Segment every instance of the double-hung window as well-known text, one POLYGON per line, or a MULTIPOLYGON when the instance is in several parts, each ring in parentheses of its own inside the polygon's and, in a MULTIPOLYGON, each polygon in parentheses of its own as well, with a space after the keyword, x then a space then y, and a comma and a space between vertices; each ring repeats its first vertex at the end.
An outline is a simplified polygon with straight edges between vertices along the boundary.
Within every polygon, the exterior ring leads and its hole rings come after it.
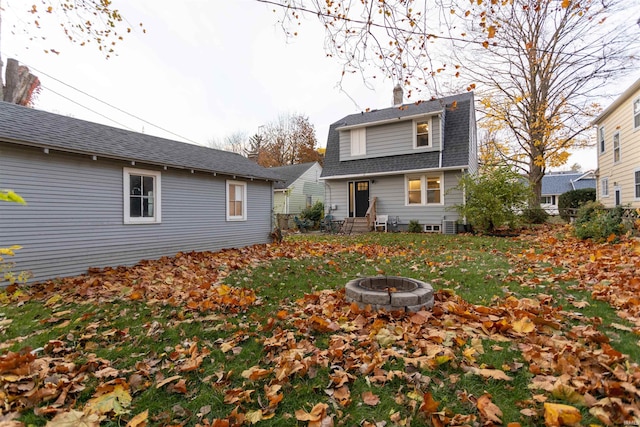
POLYGON ((123 175, 124 213, 124 224, 157 223, 161 222, 160 201, 160 172, 129 168, 123 168, 123 175))
POLYGON ((604 153, 605 151, 606 146, 605 141, 605 129, 603 126, 598 128, 598 133, 599 149, 600 153, 604 153))
POLYGON ((640 199, 640 169, 634 171, 634 181, 635 197, 636 199, 640 199))
POLYGON ((609 191, 608 178, 604 177, 606 178, 601 178, 601 197, 608 197, 609 195, 609 191))
POLYGON ((432 143, 432 137, 430 132, 431 126, 431 118, 425 118, 427 119, 415 121, 414 124, 415 129, 414 134, 414 147, 417 148, 431 147, 432 143))
POLYGON ((410 206, 413 205, 419 205, 442 204, 442 177, 439 175, 424 175, 420 176, 408 176, 406 179, 406 204, 410 206))
POLYGON ((638 98, 633 101, 633 117, 634 129, 639 129, 640 127, 640 98, 638 98))
POLYGON ((620 134, 621 133, 617 132, 613 135, 613 161, 614 163, 618 163, 621 159, 620 140, 620 134))
POLYGON ((227 221, 245 221, 247 218, 247 184, 244 182, 228 180, 226 183, 226 191, 227 213, 226 217, 227 221))

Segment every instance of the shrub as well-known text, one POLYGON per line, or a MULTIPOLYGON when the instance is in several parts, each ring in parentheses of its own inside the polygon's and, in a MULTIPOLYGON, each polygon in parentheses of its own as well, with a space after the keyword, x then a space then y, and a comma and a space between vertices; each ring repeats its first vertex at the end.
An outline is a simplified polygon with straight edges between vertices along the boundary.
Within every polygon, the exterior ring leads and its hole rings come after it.
POLYGON ((524 222, 528 224, 541 224, 545 223, 548 219, 550 215, 542 208, 538 207, 536 208, 532 208, 524 209, 521 216, 524 222))
POLYGON ((624 233, 625 229, 622 223, 623 209, 619 207, 612 209, 605 209, 602 204, 595 202, 587 202, 579 208, 576 220, 574 226, 574 232, 577 237, 581 239, 585 239, 590 238, 594 240, 601 241, 607 239, 612 235, 619 235, 624 233))
POLYGON ((518 213, 526 209, 528 201, 531 197, 531 190, 526 181, 519 175, 506 167, 500 167, 478 175, 464 174, 455 188, 465 193, 466 197, 465 203, 454 206, 460 217, 465 217, 475 230, 486 232, 492 232, 497 228, 507 224, 511 228, 517 223, 518 213))
POLYGON ((420 224, 417 220, 410 220, 409 224, 408 225, 407 231, 413 233, 420 233, 422 232, 422 228, 420 224))
POLYGON ((311 206, 304 209, 300 214, 301 218, 311 221, 316 225, 318 224, 323 217, 324 211, 324 205, 321 201, 317 201, 311 206))
POLYGON ((570 219, 570 215, 567 209, 577 209, 579 208, 588 202, 592 202, 596 200, 596 190, 593 188, 586 188, 566 192, 560 195, 558 199, 558 207, 559 213, 562 219, 568 222, 570 219))

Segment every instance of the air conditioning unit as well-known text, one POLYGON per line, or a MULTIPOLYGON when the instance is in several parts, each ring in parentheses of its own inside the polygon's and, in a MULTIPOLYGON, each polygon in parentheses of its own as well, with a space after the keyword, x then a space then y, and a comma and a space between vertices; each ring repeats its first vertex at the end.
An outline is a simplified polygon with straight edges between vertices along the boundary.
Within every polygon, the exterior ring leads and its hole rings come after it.
POLYGON ((444 222, 443 220, 443 233, 446 234, 456 234, 457 230, 457 226, 456 221, 445 220, 444 222))

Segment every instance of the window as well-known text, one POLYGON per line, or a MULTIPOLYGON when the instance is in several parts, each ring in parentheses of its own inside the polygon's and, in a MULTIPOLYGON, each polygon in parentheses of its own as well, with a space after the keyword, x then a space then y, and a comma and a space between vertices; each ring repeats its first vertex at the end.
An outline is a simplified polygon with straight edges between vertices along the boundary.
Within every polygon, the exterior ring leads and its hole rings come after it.
POLYGON ((616 132, 613 137, 613 159, 614 163, 618 163, 620 160, 621 155, 620 154, 620 133, 616 132))
POLYGON ((608 182, 608 178, 602 178, 601 181, 601 197, 608 197, 609 195, 609 189, 608 182))
POLYGON ((123 175, 124 215, 124 224, 157 223, 161 222, 160 207, 160 172, 128 168, 123 168, 123 175))
POLYGON ((311 195, 307 195, 306 198, 306 207, 309 208, 312 206, 312 197, 311 195))
POLYGON ((226 185, 227 195, 227 221, 245 221, 247 218, 247 204, 246 200, 247 194, 247 184, 243 182, 233 181, 227 181, 226 185))
POLYGON ((605 151, 605 129, 604 127, 600 127, 598 130, 599 149, 601 153, 604 153, 605 151))
POLYGON ((640 98, 637 98, 633 103, 633 115, 634 129, 636 129, 640 128, 640 98))
POLYGON ((422 204, 422 197, 421 184, 422 180, 419 178, 415 179, 408 179, 408 204, 418 204, 418 205, 422 204))
POLYGON ((545 196, 541 196, 541 204, 548 205, 555 205, 555 195, 549 195, 545 196))
POLYGON ((640 170, 636 170, 635 172, 634 170, 634 179, 635 197, 636 199, 640 199, 640 170))
POLYGON ((442 180, 440 176, 428 176, 414 176, 408 177, 406 181, 407 194, 406 205, 442 204, 442 180))
POLYGON ((366 128, 362 128, 358 129, 352 129, 350 134, 351 142, 351 156, 361 156, 366 155, 366 128))
POLYGON ((414 146, 415 148, 430 147, 431 145, 431 139, 429 131, 431 127, 431 118, 421 121, 415 121, 415 135, 414 146))

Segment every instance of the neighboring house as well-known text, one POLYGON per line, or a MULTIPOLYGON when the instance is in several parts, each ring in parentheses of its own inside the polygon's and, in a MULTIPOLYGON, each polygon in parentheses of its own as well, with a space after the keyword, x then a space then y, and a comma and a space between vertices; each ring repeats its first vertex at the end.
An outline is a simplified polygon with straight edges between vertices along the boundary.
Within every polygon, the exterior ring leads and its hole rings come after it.
POLYGON ((269 168, 280 176, 285 180, 274 184, 274 212, 277 214, 299 214, 306 208, 311 206, 318 201, 324 203, 325 189, 325 185, 319 179, 322 172, 322 168, 318 162, 307 163, 269 168))
POLYGON ((607 208, 622 205, 640 208, 640 78, 634 84, 630 87, 596 118, 593 123, 597 126, 598 177, 597 194, 597 200, 607 208))
POLYGON ((135 264, 140 260, 170 256, 182 251, 216 250, 268 242, 272 226, 271 217, 273 193, 272 184, 278 178, 275 173, 237 154, 174 141, 115 128, 7 103, 0 102, 0 188, 12 189, 28 201, 26 206, 10 203, 0 203, 0 247, 22 245, 14 258, 17 271, 28 270, 34 274, 33 281, 85 273, 87 268, 135 264))
POLYGON ((558 215, 558 196, 569 191, 587 188, 596 188, 596 179, 593 171, 587 172, 552 172, 545 174, 542 180, 541 202, 541 206, 549 215, 558 215))
POLYGON ((426 231, 455 232, 458 216, 452 206, 464 203, 463 191, 454 190, 462 174, 476 172, 478 164, 474 97, 472 92, 431 100, 402 105, 402 89, 398 85, 394 90, 394 107, 349 115, 330 125, 322 178, 327 182, 326 204, 334 216, 352 222, 349 218, 367 218, 369 228, 373 225, 376 214, 389 215, 389 221, 403 229, 412 220, 418 221, 426 231))

